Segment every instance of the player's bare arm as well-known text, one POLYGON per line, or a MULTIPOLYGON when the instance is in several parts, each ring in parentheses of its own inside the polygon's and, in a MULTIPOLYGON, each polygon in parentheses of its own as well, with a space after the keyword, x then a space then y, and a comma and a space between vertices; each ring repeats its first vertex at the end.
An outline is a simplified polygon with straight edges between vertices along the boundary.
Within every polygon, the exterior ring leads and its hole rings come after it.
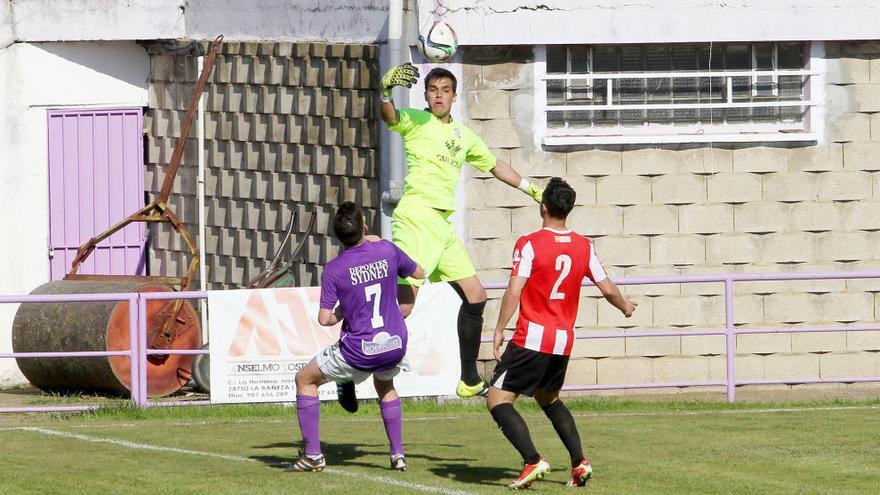
POLYGON ((507 163, 499 159, 496 163, 495 167, 490 172, 500 181, 512 187, 518 187, 523 177, 507 163))
POLYGON ((337 306, 334 310, 323 308, 319 309, 318 321, 320 325, 324 326, 331 327, 335 325, 343 320, 343 314, 342 316, 341 306, 337 306))
POLYGON ((528 279, 528 277, 512 276, 509 281, 508 286, 503 295, 497 323, 495 329, 493 343, 493 351, 496 361, 501 361, 501 353, 500 349, 504 341, 504 330, 507 324, 519 305, 521 293, 528 279))
POLYGON ((543 191, 541 188, 525 179, 514 169, 507 163, 499 159, 491 172, 494 176, 502 182, 508 185, 519 189, 540 203, 543 191))
POLYGON ((406 63, 401 65, 393 67, 385 73, 380 83, 380 89, 381 107, 380 112, 382 120, 389 126, 396 125, 399 121, 399 114, 391 98, 393 87, 398 86, 409 88, 418 81, 419 74, 418 69, 410 63, 406 63))
POLYGON ((609 279, 607 278, 595 284, 607 301, 619 309, 623 313, 625 317, 629 318, 635 310, 638 305, 638 303, 622 295, 618 287, 609 279))
POLYGON ((422 280, 426 278, 426 273, 424 269, 419 265, 416 265, 416 270, 409 276, 412 278, 422 280))
POLYGON ((388 101, 382 101, 380 111, 382 120, 389 126, 395 125, 399 123, 399 115, 393 101, 389 99, 388 101))

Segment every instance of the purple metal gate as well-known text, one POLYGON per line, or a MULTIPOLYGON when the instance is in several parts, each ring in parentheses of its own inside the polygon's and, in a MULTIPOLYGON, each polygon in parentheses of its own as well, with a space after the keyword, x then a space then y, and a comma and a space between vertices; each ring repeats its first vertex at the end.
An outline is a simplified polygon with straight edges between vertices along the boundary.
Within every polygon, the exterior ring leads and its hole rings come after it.
MULTIPOLYGON (((60 280, 69 271, 78 246, 118 222, 144 205, 144 181, 142 108, 48 110, 48 136, 50 219, 49 254, 51 280, 60 280)), ((145 223, 138 222, 130 225, 98 245, 78 272, 84 274, 145 275, 145 223)))

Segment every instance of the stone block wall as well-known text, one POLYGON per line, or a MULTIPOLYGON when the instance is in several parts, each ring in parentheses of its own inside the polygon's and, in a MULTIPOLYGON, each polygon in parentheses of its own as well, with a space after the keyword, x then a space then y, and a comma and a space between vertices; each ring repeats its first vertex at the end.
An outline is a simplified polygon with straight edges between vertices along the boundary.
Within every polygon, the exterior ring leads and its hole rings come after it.
MULTIPOLYGON (((880 109, 880 41, 827 43, 826 139, 818 144, 780 144, 627 146, 550 149, 535 145, 533 55, 530 48, 465 47, 462 85, 468 124, 483 137, 489 147, 517 170, 543 184, 551 176, 563 176, 578 191, 578 203, 569 220, 572 229, 593 239, 601 259, 612 277, 765 272, 817 272, 880 269, 880 109)), ((668 329, 716 329, 724 327, 723 284, 632 285, 623 290, 641 304, 632 319, 625 319, 592 289, 583 290, 577 332, 619 333, 619 337, 576 342, 568 383, 580 385, 649 382, 687 382, 725 379, 724 336, 698 336, 634 338, 635 333, 668 329)), ((737 336, 737 378, 751 380, 880 376, 880 332, 801 333, 737 336)), ((736 283, 735 322, 739 328, 874 324, 880 311, 880 280, 736 283)), ((487 175, 475 172, 466 181, 470 251, 482 281, 505 281, 510 271, 512 246, 519 235, 541 228, 538 207, 526 196, 487 175)), ((501 291, 490 292, 484 337, 495 327, 501 291)), ((481 351, 488 374, 494 364, 488 344, 481 351)))
MULTIPOLYGON (((378 46, 345 44, 228 42, 224 44, 204 93, 206 97, 206 250, 201 259, 206 264, 209 289, 240 288, 266 268, 279 247, 293 212, 300 214, 288 252, 305 231, 309 211, 318 213, 316 229, 308 241, 295 276, 299 285, 318 285, 323 264, 337 254, 339 247, 331 238, 330 226, 335 206, 348 199, 363 205, 368 223, 377 231, 380 192, 378 168, 379 127, 376 101, 378 46)), ((151 201, 158 194, 198 76, 194 56, 172 54, 150 45, 151 67, 148 110, 145 114, 146 152, 146 187, 151 201)), ((193 237, 197 237, 197 133, 192 129, 170 203, 193 237)), ((151 230, 150 266, 153 274, 183 275, 190 261, 189 249, 168 225, 151 230)))

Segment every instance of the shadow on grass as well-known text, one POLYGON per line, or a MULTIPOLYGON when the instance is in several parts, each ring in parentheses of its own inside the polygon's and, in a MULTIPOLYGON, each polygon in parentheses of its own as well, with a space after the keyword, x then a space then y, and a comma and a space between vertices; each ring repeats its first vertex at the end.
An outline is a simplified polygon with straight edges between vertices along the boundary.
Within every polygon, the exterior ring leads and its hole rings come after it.
POLYGON ((304 444, 301 442, 278 442, 264 445, 258 445, 252 447, 255 449, 265 449, 288 448, 301 448, 304 444))
POLYGON ((418 453, 418 451, 407 449, 406 452, 406 457, 409 459, 422 459, 427 461, 436 462, 464 461, 475 461, 475 458, 459 457, 453 458, 446 456, 441 457, 425 454, 418 453))
POLYGON ((503 486, 518 476, 520 470, 500 467, 490 467, 476 466, 460 463, 446 463, 430 468, 429 471, 438 477, 443 478, 462 483, 495 486, 503 486))
MULTIPOLYGON (((358 466, 371 468, 376 467, 375 463, 358 462, 357 459, 366 456, 375 455, 381 452, 375 449, 380 446, 374 444, 370 445, 352 444, 326 444, 322 442, 322 449, 325 454, 328 466, 358 466), (369 450, 364 450, 365 446, 369 450)), ((276 468, 285 468, 295 460, 304 447, 303 442, 282 442, 253 447, 258 449, 283 448, 291 449, 289 456, 280 456, 276 455, 266 456, 250 456, 250 458, 276 468)), ((383 450, 381 454, 387 452, 383 450)))
MULTIPOLYGON (((386 467, 384 463, 366 462, 358 461, 361 457, 370 456, 387 456, 389 453, 385 444, 329 444, 322 442, 321 446, 329 466, 356 466, 372 468, 379 467, 386 467)), ((298 442, 278 442, 262 445, 255 445, 253 449, 290 449, 290 456, 269 455, 263 456, 250 456, 250 458, 274 468, 286 468, 304 448, 304 444, 299 440, 298 442)), ((475 461, 476 459, 468 457, 460 457, 456 458, 442 457, 422 453, 421 450, 430 450, 438 446, 437 444, 423 444, 409 445, 405 444, 406 456, 410 460, 419 459, 434 463, 447 463, 453 461, 475 461)), ((461 447, 458 445, 442 444, 447 447, 461 447)), ((465 464, 454 464, 454 466, 468 466, 465 464)))

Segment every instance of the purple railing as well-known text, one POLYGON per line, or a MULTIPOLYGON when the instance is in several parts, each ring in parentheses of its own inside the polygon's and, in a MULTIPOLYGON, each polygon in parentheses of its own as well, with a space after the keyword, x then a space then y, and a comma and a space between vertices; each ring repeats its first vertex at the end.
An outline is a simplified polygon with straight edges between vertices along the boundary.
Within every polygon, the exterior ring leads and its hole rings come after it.
POLYGON ((190 291, 186 292, 161 292, 139 293, 142 297, 139 303, 138 333, 143 340, 139 341, 139 354, 138 359, 139 379, 138 383, 140 387, 138 398, 142 401, 137 404, 142 407, 151 406, 198 405, 207 405, 211 402, 207 400, 199 401, 174 401, 148 402, 146 371, 147 356, 156 354, 167 355, 174 354, 178 355, 187 354, 209 354, 208 350, 197 349, 189 350, 175 350, 171 349, 159 350, 148 349, 145 344, 147 332, 146 325, 146 308, 148 300, 194 299, 207 298, 209 293, 205 291, 190 291))
MULTIPOLYGON (((735 402, 736 385, 880 382, 880 377, 820 378, 801 378, 766 380, 735 380, 735 335, 752 334, 823 332, 854 332, 880 330, 880 326, 822 326, 787 328, 762 328, 736 329, 734 325, 733 282, 852 279, 880 278, 880 271, 857 272, 725 274, 657 277, 626 277, 613 279, 617 285, 644 285, 694 283, 723 283, 725 302, 725 328, 706 330, 647 332, 630 334, 610 333, 576 334, 575 339, 629 338, 707 335, 723 335, 726 339, 726 380, 687 382, 566 386, 563 390, 570 391, 707 386, 726 386, 728 402, 735 402)), ((93 302, 98 301, 129 301, 130 342, 136 342, 134 347, 126 351, 31 352, 25 353, 0 353, 0 358, 43 358, 127 356, 131 359, 131 401, 141 407, 184 405, 206 405, 211 401, 147 401, 147 356, 157 354, 208 354, 208 350, 192 349, 147 349, 146 314, 147 300, 192 299, 206 298, 209 293, 202 291, 170 292, 0 296, 0 303, 93 302)), ((79 406, 0 407, 0 412, 79 411, 99 408, 96 404, 79 406)), ((507 283, 488 283, 486 290, 504 289, 507 283)), ((481 342, 491 342, 492 338, 484 338, 481 342)), ((586 278, 583 285, 593 285, 586 278)))
MULTIPOLYGON (((149 402, 147 390, 147 356, 157 354, 167 355, 190 354, 209 354, 208 350, 197 349, 187 350, 170 349, 162 350, 147 349, 146 327, 147 317, 146 309, 148 300, 187 299, 207 298, 207 291, 190 291, 188 292, 162 292, 38 295, 8 296, 0 296, 0 303, 37 303, 119 301, 127 301, 129 312, 129 342, 136 343, 127 351, 89 351, 0 353, 0 358, 49 358, 84 357, 127 356, 131 361, 131 384, 130 397, 132 402, 141 407, 188 404, 195 405, 206 405, 211 401, 185 401, 149 402)), ((77 411, 97 409, 98 405, 66 406, 0 407, 0 413, 17 412, 77 411)))
MULTIPOLYGON (((129 342, 138 342, 137 325, 138 318, 137 311, 139 294, 131 293, 106 293, 102 294, 80 294, 0 296, 0 303, 19 303, 23 302, 32 303, 81 302, 114 301, 128 301, 129 315, 129 342)), ((82 357, 129 356, 133 363, 138 363, 137 356, 137 348, 133 347, 126 351, 85 351, 63 352, 34 352, 0 353, 0 358, 49 358, 82 357)), ((79 411, 93 409, 98 406, 47 406, 45 407, 8 407, 0 408, 0 413, 5 412, 71 411, 79 411)), ((137 365, 130 366, 131 372, 130 379, 133 391, 138 388, 139 380, 137 365)), ((139 402, 136 394, 132 393, 132 399, 135 403, 139 402)))
MULTIPOLYGON (((617 285, 644 285, 690 283, 723 283, 725 302, 725 328, 716 330, 675 331, 639 333, 622 335, 618 333, 592 334, 576 334, 575 339, 584 339, 711 335, 724 335, 726 339, 726 378, 722 381, 711 381, 571 386, 562 387, 564 391, 579 391, 645 388, 658 388, 704 386, 725 386, 728 402, 735 403, 736 385, 768 384, 840 383, 861 382, 880 382, 880 377, 866 378, 862 377, 840 378, 757 380, 735 380, 735 335, 747 334, 852 331, 867 331, 880 330, 880 326, 823 326, 788 328, 772 328, 736 329, 734 325, 733 282, 809 280, 854 279, 880 278, 880 271, 863 271, 859 272, 778 273, 757 273, 653 277, 626 277, 613 279, 617 285)), ((486 289, 504 289, 507 283, 492 283, 484 285, 486 289)), ((481 342, 492 342, 492 338, 484 338, 481 342)), ((586 278, 583 285, 593 285, 586 278)))

